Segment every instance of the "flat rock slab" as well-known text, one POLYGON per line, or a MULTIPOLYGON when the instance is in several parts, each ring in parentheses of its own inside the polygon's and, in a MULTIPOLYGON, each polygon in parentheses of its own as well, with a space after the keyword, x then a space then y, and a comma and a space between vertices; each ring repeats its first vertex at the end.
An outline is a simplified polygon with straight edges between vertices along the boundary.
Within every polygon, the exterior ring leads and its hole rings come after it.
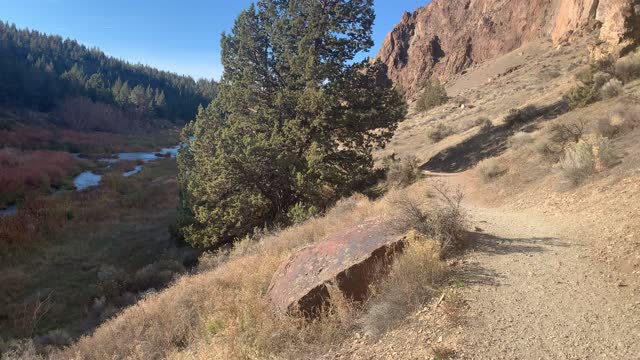
POLYGON ((402 249, 404 237, 395 233, 380 219, 372 219, 342 230, 317 243, 304 248, 290 257, 275 273, 268 290, 267 297, 277 313, 283 314, 298 311, 307 316, 314 316, 327 304, 330 296, 328 286, 335 285, 345 297, 354 301, 364 301, 368 295, 369 286, 381 272, 380 264, 389 264, 395 254, 402 249))

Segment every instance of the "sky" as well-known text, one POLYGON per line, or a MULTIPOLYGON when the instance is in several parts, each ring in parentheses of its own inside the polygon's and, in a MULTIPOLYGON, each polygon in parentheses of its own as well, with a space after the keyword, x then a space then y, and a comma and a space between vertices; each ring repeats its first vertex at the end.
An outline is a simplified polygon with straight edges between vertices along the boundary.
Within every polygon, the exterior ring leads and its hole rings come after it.
MULTIPOLYGON (((196 78, 209 78, 219 79, 223 71, 220 59, 220 33, 230 30, 238 13, 248 7, 253 0, 0 0, 0 21, 14 23, 20 28, 26 28, 77 40, 86 46, 99 48, 109 55, 135 63, 140 63, 196 78)), ((412 11, 427 4, 430 0, 375 0, 376 22, 374 26, 374 47, 368 55, 374 56, 386 35, 400 19, 404 11, 412 11)))

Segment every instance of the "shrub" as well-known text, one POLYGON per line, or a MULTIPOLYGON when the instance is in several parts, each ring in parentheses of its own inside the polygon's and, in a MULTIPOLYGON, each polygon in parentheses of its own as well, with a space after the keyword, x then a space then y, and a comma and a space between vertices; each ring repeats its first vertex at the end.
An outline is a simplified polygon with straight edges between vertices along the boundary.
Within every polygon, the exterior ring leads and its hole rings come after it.
POLYGON ((402 255, 395 260, 387 277, 379 283, 372 287, 373 298, 368 305, 360 321, 362 326, 366 333, 375 336, 380 334, 390 327, 396 324, 407 315, 416 311, 434 296, 440 292, 439 288, 446 276, 446 269, 444 265, 438 258, 438 248, 435 242, 426 240, 414 235, 409 237, 408 243, 402 255))
POLYGON ((549 140, 556 144, 563 145, 569 142, 578 142, 582 137, 585 133, 587 129, 587 121, 583 119, 566 123, 556 123, 552 125, 549 129, 549 140))
POLYGON ((453 129, 439 122, 436 126, 430 128, 427 133, 427 137, 434 143, 437 143, 450 136, 453 134, 453 129))
POLYGON ((615 157, 608 138, 597 135, 592 135, 580 140, 580 141, 567 147, 563 156, 558 165, 561 175, 566 183, 572 186, 578 185, 591 175, 610 167, 615 163, 615 157))
POLYGON ((617 77, 625 83, 637 78, 640 77, 640 54, 634 53, 619 59, 615 65, 615 72, 617 77))
POLYGON ((600 89, 613 78, 610 74, 601 72, 597 72, 593 77, 594 84, 595 88, 600 89))
POLYGON ((423 235, 439 242, 442 256, 446 256, 450 251, 460 247, 462 243, 467 225, 467 215, 461 204, 464 196, 460 189, 453 191, 440 183, 435 183, 427 194, 419 192, 416 196, 407 192, 396 192, 389 195, 388 200, 393 212, 391 224, 397 232, 405 232, 409 230, 414 230, 423 235), (430 201, 426 202, 425 195, 430 195, 430 201))
POLYGON ((576 77, 579 82, 579 84, 570 90, 564 97, 570 109, 575 109, 584 107, 598 100, 599 94, 599 88, 597 88, 593 72, 590 70, 586 70, 579 73, 576 77))
POLYGON ((514 149, 520 149, 534 142, 534 137, 530 133, 522 132, 518 132, 512 136, 509 140, 510 147, 514 149))
POLYGON ((445 88, 436 80, 432 81, 428 81, 426 82, 421 94, 417 101, 416 106, 417 111, 421 112, 425 112, 437 106, 444 104, 448 101, 448 97, 445 88))
POLYGON ((537 106, 533 105, 528 105, 524 107, 519 109, 511 109, 506 117, 504 121, 506 125, 511 127, 526 124, 530 122, 543 114, 537 106))
POLYGON ((612 79, 604 85, 601 89, 600 91, 603 98, 604 99, 610 99, 618 96, 622 93, 623 89, 623 86, 621 81, 617 79, 612 79))
POLYGON ((387 188, 397 187, 402 188, 409 186, 419 179, 421 173, 418 159, 414 156, 410 156, 397 160, 391 157, 385 159, 386 181, 387 188))
POLYGON ((481 178, 483 182, 488 183, 505 174, 508 170, 505 166, 496 159, 492 157, 491 159, 487 159, 479 163, 477 167, 477 171, 481 178))

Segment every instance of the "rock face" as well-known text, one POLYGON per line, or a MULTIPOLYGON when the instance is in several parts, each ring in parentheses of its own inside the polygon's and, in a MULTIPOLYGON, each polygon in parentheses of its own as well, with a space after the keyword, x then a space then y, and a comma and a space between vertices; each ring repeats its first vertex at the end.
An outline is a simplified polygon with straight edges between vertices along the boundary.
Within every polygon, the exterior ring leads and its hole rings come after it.
POLYGON ((317 314, 327 302, 330 296, 329 286, 334 284, 345 297, 355 301, 363 301, 368 295, 369 285, 381 271, 374 271, 377 264, 389 264, 394 254, 401 250, 403 245, 403 237, 393 233, 382 221, 373 219, 335 234, 323 241, 302 249, 281 266, 274 275, 266 296, 276 312, 283 314, 294 311, 299 311, 306 316, 312 317, 317 314))
POLYGON ((513 50, 532 40, 548 37, 558 44, 569 41, 576 36, 597 30, 601 45, 607 52, 620 53, 638 44, 640 37, 640 0, 539 0, 533 1, 501 0, 433 0, 430 4, 412 13, 405 13, 400 23, 390 32, 376 57, 388 65, 389 76, 393 81, 402 85, 409 95, 415 94, 424 80, 434 77, 444 81, 474 64, 482 62, 513 50))

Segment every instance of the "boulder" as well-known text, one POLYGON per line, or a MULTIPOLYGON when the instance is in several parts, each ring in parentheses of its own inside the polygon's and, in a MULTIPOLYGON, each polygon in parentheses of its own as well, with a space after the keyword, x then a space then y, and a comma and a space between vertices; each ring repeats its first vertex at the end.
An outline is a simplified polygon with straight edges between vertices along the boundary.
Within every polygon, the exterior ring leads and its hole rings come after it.
POLYGON ((267 298, 275 311, 280 314, 298 312, 308 317, 315 317, 330 300, 329 286, 334 286, 348 299, 357 302, 365 300, 369 293, 369 285, 387 269, 393 258, 403 247, 404 237, 394 232, 380 219, 372 219, 342 230, 319 242, 306 247, 297 252, 281 265, 274 275, 268 290, 267 298))

